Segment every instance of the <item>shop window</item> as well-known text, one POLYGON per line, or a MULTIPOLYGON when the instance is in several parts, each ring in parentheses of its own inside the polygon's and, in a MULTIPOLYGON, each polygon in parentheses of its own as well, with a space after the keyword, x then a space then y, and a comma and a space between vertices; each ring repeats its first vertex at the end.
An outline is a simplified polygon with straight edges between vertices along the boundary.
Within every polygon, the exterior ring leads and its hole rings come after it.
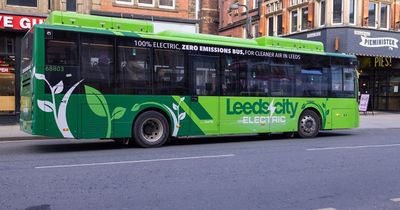
POLYGON ((15 62, 15 58, 11 55, 6 55, 4 56, 0 56, 0 115, 7 114, 13 114, 15 111, 15 68, 14 70, 15 62))
POLYGON ((114 91, 113 83, 114 77, 114 37, 110 36, 103 36, 96 34, 90 35, 81 35, 81 51, 82 67, 81 65, 82 72, 82 76, 86 85, 93 87, 103 93, 113 93, 114 91))
POLYGON ((7 5, 23 6, 32 7, 37 7, 37 0, 7 0, 7 5))
POLYGON ((118 66, 116 75, 117 81, 116 85, 117 93, 132 94, 151 94, 152 89, 151 88, 151 69, 149 65, 150 59, 150 49, 134 47, 131 39, 125 39, 121 38, 118 45, 117 50, 118 56, 118 66))
POLYGON ((188 90, 187 73, 184 66, 185 60, 185 54, 182 52, 170 50, 155 50, 154 55, 154 73, 155 71, 154 80, 154 94, 169 95, 175 94, 176 95, 187 95, 189 91, 188 90))
POLYGON ((342 23, 342 16, 343 4, 343 0, 333 0, 333 22, 334 24, 338 24, 342 23))

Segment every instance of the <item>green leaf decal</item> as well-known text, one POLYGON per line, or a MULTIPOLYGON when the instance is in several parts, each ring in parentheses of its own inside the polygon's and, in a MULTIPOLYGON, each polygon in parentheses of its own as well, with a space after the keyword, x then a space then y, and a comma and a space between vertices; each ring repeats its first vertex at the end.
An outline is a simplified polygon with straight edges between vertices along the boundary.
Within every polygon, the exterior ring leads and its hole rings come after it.
POLYGON ((109 110, 107 102, 104 96, 99 91, 94 88, 85 85, 86 99, 89 106, 92 111, 97 115, 101 117, 107 117, 108 114, 109 116, 109 110), (103 106, 98 106, 98 104, 100 104, 103 106))
POLYGON ((139 110, 140 106, 139 104, 135 104, 132 108, 132 109, 130 110, 134 112, 139 110))
POLYGON ((111 119, 113 120, 122 118, 126 111, 126 108, 121 107, 117 107, 113 110, 111 119))
POLYGON ((326 115, 329 115, 330 111, 331 110, 327 110, 326 113, 326 115))

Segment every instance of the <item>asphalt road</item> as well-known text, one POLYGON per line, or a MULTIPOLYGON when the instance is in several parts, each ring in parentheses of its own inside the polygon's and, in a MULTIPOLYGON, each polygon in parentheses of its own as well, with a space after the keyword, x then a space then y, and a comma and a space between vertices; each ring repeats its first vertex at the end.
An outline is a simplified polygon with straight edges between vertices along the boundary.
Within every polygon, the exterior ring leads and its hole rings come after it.
POLYGON ((347 209, 352 210, 385 209, 400 209, 400 129, 371 129, 326 132, 314 139, 285 139, 280 135, 273 135, 269 137, 251 137, 245 136, 235 137, 196 139, 175 141, 164 147, 155 149, 125 148, 108 141, 91 141, 47 140, 0 142, 0 209, 21 209, 38 210, 47 209, 170 209, 174 210, 183 209, 230 209, 269 209, 273 210, 282 209, 347 209))

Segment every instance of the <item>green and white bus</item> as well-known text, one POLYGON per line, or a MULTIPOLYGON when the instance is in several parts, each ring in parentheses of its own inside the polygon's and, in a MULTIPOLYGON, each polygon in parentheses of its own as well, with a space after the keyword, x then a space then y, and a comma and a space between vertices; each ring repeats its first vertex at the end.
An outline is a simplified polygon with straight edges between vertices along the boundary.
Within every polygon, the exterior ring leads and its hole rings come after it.
POLYGON ((274 37, 262 37, 254 39, 245 39, 170 31, 155 33, 151 22, 77 14, 66 12, 52 12, 43 24, 35 25, 24 37, 22 46, 21 105, 20 125, 23 130, 34 135, 80 139, 113 139, 127 143, 134 142, 143 147, 161 147, 170 137, 205 136, 284 132, 297 133, 301 137, 314 137, 322 130, 356 128, 359 124, 357 97, 356 60, 354 56, 324 52, 323 43, 274 37))

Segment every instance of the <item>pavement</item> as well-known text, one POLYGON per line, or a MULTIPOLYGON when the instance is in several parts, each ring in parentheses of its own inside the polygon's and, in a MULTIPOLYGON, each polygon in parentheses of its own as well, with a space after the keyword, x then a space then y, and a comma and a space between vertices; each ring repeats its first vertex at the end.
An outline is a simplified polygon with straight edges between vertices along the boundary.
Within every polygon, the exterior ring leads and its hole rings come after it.
MULTIPOLYGON (((400 113, 384 112, 380 112, 374 111, 376 112, 360 113, 360 127, 355 129, 393 129, 400 128, 400 113)), ((8 124, 4 125, 0 125, 0 141, 17 140, 31 140, 47 138, 42 136, 35 136, 28 134, 24 132, 19 129, 19 124, 8 124)))

